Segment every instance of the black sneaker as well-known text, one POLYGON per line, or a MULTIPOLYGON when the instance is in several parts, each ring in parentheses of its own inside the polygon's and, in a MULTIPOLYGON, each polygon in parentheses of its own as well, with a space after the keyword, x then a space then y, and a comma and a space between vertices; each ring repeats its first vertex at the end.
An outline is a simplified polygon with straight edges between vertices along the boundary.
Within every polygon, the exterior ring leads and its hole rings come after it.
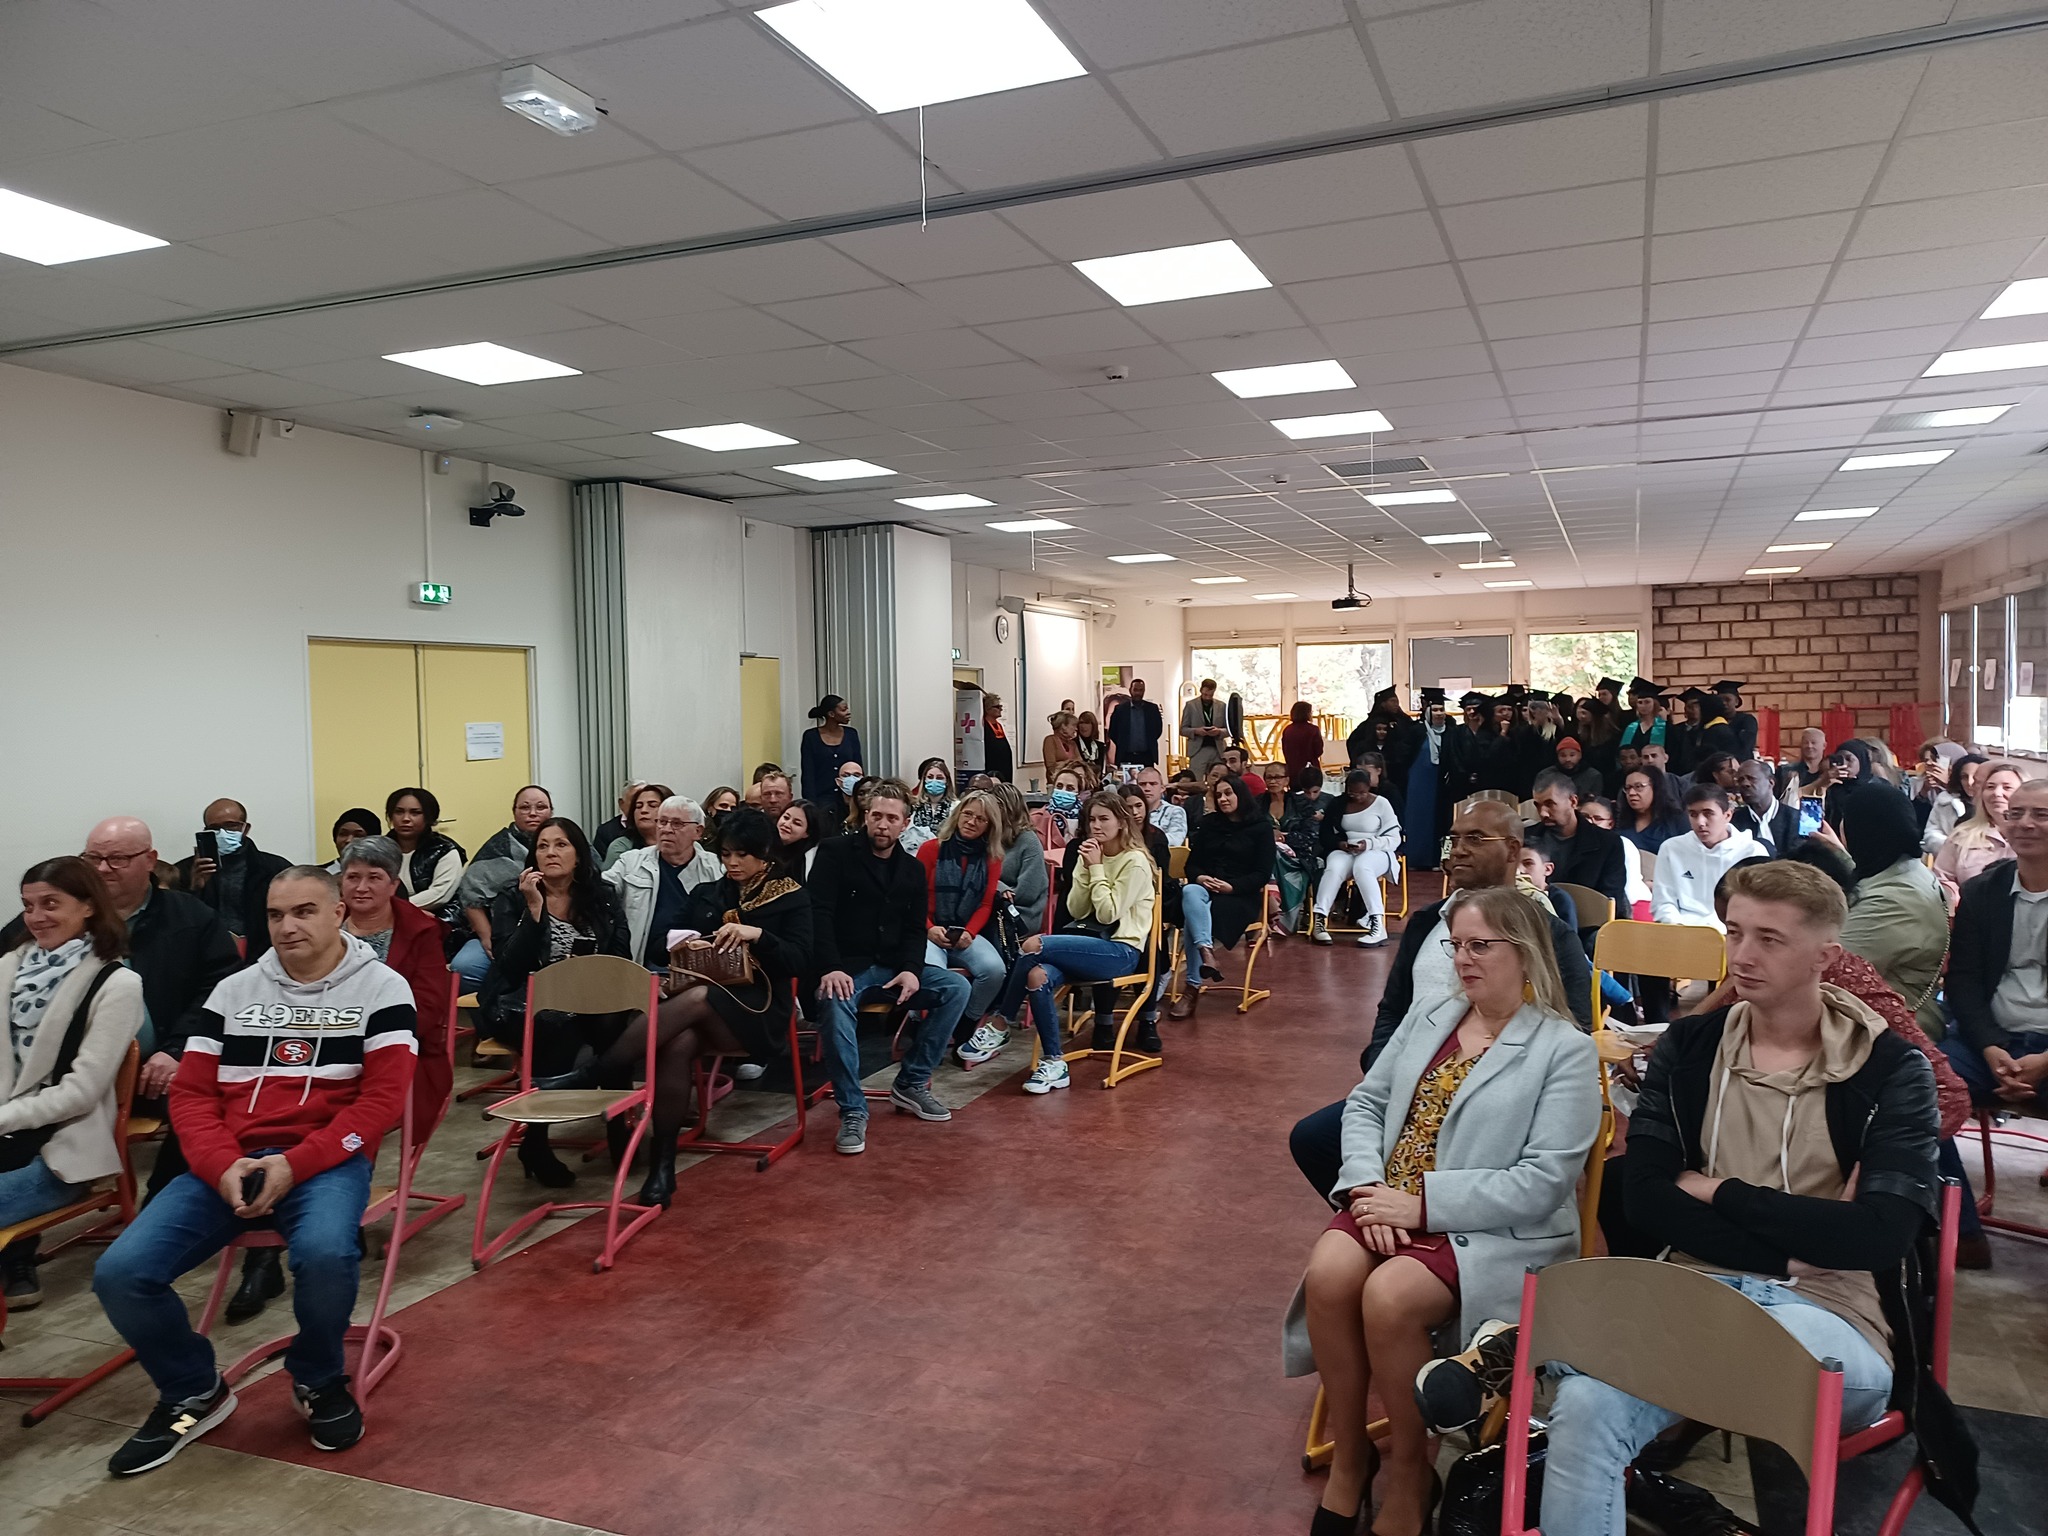
POLYGON ((1628 1512, 1670 1536, 1757 1536, 1757 1529, 1720 1503, 1710 1492, 1683 1481, 1660 1473, 1638 1472, 1627 1480, 1626 1505, 1628 1512))
POLYGON ((274 1248, 256 1248, 248 1251, 244 1264, 241 1281, 225 1310, 225 1320, 231 1324, 239 1324, 260 1315, 270 1300, 283 1294, 285 1287, 281 1250, 274 1248))
POLYGON ((1090 1049, 1096 1052, 1109 1052, 1114 1049, 1117 1027, 1113 1020, 1108 1022, 1098 1020, 1093 1026, 1090 1049))
POLYGON ((133 1476, 163 1465, 190 1443, 230 1417, 238 1402, 225 1380, 217 1377, 215 1387, 205 1394, 179 1402, 159 1401, 141 1428, 113 1454, 108 1463, 109 1474, 119 1477, 133 1476))
POLYGON ((1139 1052, 1156 1055, 1164 1053, 1159 1033, 1157 1017, 1141 1017, 1137 1020, 1136 1033, 1136 1048, 1139 1052))
POLYGON ((40 1305, 41 1293, 38 1272, 38 1239, 32 1237, 19 1240, 0 1249, 0 1290, 4 1290, 5 1304, 8 1311, 26 1311, 40 1305))
POLYGON ((364 1423, 360 1408, 348 1389, 348 1378, 344 1377, 329 1386, 310 1390, 294 1383, 293 1398, 299 1412, 308 1419, 312 1445, 324 1451, 338 1451, 350 1448, 362 1438, 364 1423))

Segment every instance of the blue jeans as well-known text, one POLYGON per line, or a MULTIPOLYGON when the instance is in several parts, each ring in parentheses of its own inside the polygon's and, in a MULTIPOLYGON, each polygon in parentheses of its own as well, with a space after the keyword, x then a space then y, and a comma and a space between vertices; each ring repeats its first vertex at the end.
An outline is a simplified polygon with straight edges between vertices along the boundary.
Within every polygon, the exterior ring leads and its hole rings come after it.
POLYGON ((1202 948, 1213 944, 1213 917, 1210 890, 1191 878, 1184 885, 1181 894, 1184 961, 1186 979, 1190 985, 1199 987, 1203 982, 1200 972, 1202 948))
MULTIPOLYGON (((2003 1105, 1996 1092, 1996 1081, 1980 1050, 1964 1040, 1958 1027, 1952 1021, 1938 1046, 1970 1090, 1973 1103, 1982 1106, 2003 1105)), ((2048 1051, 2048 1031, 2031 1031, 2003 1036, 2000 1042, 2014 1059, 2048 1051)), ((2037 1110, 2048 1111, 2048 1078, 2035 1086, 2034 1103, 2037 1110)))
MULTIPOLYGON (((912 1006, 922 1011, 922 1019, 900 1066, 894 1086, 906 1088, 928 1084, 966 1007, 970 993, 969 980, 945 969, 927 965, 919 973, 920 986, 912 1006)), ((884 987, 898 972, 873 964, 852 976, 854 995, 845 999, 821 998, 820 1024, 825 1037, 834 1096, 842 1114, 868 1112, 860 1080, 857 1032, 857 1008, 861 993, 884 987)))
POLYGON ((483 982, 492 962, 479 939, 472 937, 459 949, 450 966, 461 978, 466 985, 460 990, 472 992, 483 982))
MULTIPOLYGON (((1679 1421, 1682 1415, 1644 1402, 1591 1377, 1569 1372, 1559 1383, 1549 1427, 1549 1449, 1541 1505, 1541 1528, 1564 1536, 1624 1536, 1627 1523, 1623 1496, 1625 1470, 1641 1449, 1662 1430, 1679 1421)), ((1784 1285, 1763 1277, 1715 1276, 1771 1311, 1774 1318, 1816 1358, 1836 1358, 1843 1367, 1842 1427, 1846 1434, 1875 1422, 1886 1410, 1893 1374, 1880 1354, 1851 1324, 1784 1285)))
POLYGON ((45 1214, 82 1198, 90 1184, 71 1184, 53 1175, 39 1154, 21 1168, 0 1173, 0 1229, 45 1214))
POLYGON ((297 1384, 314 1391, 345 1377, 343 1344, 358 1291, 359 1228, 370 1190, 371 1162, 361 1154, 291 1187, 269 1218, 257 1223, 238 1219, 216 1190, 188 1171, 170 1182, 138 1215, 98 1260, 92 1285, 110 1321, 133 1350, 164 1401, 178 1401, 210 1391, 218 1375, 213 1345, 193 1330, 184 1302, 172 1282, 216 1253, 241 1231, 269 1224, 282 1234, 288 1244, 298 1333, 284 1355, 286 1369, 297 1384))
POLYGON ((967 1024, 977 1024, 993 1004, 1007 976, 1007 967, 1000 954, 986 937, 977 934, 964 949, 946 951, 947 966, 967 972, 970 987, 962 1017, 967 1024))
POLYGON ((1057 1060, 1063 1056, 1062 1035, 1053 1002, 1053 991, 1064 982, 1104 981, 1139 971, 1143 961, 1142 951, 1136 946, 1104 938, 1075 934, 1054 934, 1043 937, 1039 953, 1022 955, 1013 966, 996 1010, 1006 1019, 1014 1017, 1028 995, 1043 1058, 1057 1060), (1032 989, 1027 980, 1034 967, 1043 971, 1045 982, 1032 989))

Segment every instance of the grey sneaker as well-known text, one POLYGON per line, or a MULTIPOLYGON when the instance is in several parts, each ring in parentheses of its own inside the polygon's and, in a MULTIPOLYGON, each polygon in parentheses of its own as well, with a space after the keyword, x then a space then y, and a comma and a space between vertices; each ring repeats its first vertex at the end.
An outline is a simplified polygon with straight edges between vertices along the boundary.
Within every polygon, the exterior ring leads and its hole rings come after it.
POLYGON ((851 1114, 842 1113, 839 1128, 835 1142, 835 1151, 845 1155, 858 1155, 866 1151, 866 1133, 869 1116, 865 1111, 851 1114))
POLYGON ((898 1084, 891 1087, 890 1101, 898 1112, 913 1114, 924 1121, 943 1122, 952 1119, 952 1112, 932 1095, 928 1084, 898 1084))

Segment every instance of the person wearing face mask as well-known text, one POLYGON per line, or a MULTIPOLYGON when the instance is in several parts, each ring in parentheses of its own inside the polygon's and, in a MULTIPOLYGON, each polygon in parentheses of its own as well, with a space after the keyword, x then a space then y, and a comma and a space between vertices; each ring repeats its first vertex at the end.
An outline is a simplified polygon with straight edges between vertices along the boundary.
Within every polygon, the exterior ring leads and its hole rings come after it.
POLYGON ((513 797, 511 822, 486 840, 457 883, 454 900, 470 935, 452 960, 452 967, 471 991, 480 984, 488 970, 492 954, 490 910, 497 897, 516 883, 538 827, 554 813, 550 792, 538 785, 525 785, 513 797))
POLYGON ((236 938, 244 941, 246 957, 253 962, 269 944, 267 927, 263 917, 265 895, 270 879, 289 866, 287 860, 259 849, 251 836, 247 809, 237 800, 223 798, 208 805, 203 814, 198 853, 177 863, 180 885, 211 907, 236 938))
POLYGON ((850 834, 860 829, 861 809, 857 799, 863 785, 871 781, 858 761, 849 760, 839 765, 828 793, 819 803, 829 808, 834 816, 834 831, 841 834, 850 834))
POLYGON ((1086 792, 1086 778, 1079 769, 1068 767, 1055 772, 1047 805, 1044 809, 1033 813, 1033 824, 1045 849, 1053 851, 1063 848, 1073 836, 1079 819, 1081 805, 1086 792))
POLYGON ((919 794, 911 815, 911 826, 929 837, 938 834, 948 821, 957 802, 950 765, 943 758, 929 757, 919 765, 917 786, 919 794))
POLYGON ((856 781, 861 775, 860 762, 863 756, 859 732, 850 725, 851 711, 844 697, 827 693, 808 714, 815 723, 801 738, 799 775, 802 798, 813 803, 828 803, 847 766, 853 767, 856 781))

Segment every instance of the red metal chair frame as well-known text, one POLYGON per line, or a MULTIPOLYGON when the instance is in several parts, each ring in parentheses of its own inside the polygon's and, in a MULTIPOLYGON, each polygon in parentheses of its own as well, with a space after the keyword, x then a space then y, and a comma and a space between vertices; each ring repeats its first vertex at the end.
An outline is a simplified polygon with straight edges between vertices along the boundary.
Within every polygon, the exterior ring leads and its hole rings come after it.
POLYGON ((2048 1241, 2048 1228, 1992 1215, 1997 1180, 1993 1153, 1994 1137, 2007 1137, 2010 1143, 2048 1152, 2048 1136, 1994 1123, 1995 1106, 1975 1107, 1974 1118, 1983 1160, 1983 1189, 1976 1202, 1983 1226, 2007 1234, 2039 1241, 2048 1241))
MULTIPOLYGON (((1840 1462, 1900 1440, 1907 1433, 1903 1413, 1890 1409, 1875 1424, 1846 1435, 1841 1432, 1842 1375, 1839 1368, 1822 1361, 1815 1407, 1813 1470, 1809 1483, 1806 1536, 1831 1536, 1833 1525, 1837 1473, 1840 1462)), ((1532 1268, 1524 1277, 1518 1340, 1507 1425, 1502 1500, 1502 1536, 1542 1536, 1537 1528, 1524 1525, 1529 1424, 1533 1401, 1535 1363, 1529 1359, 1529 1328, 1536 1302, 1540 1274, 1532 1268)), ((1937 1382, 1946 1389, 1950 1348, 1960 1187, 1947 1180, 1942 1189, 1937 1249, 1932 1371, 1937 1382)), ((1924 1485, 1924 1472, 1915 1460, 1890 1502, 1876 1536, 1900 1536, 1924 1485)))
POLYGON ((457 1023, 459 1004, 459 986, 451 990, 445 1038, 445 1053, 451 1072, 451 1092, 422 1132, 417 1130, 417 1140, 409 1143, 412 1149, 404 1179, 406 1195, 396 1206, 402 1217, 414 1201, 428 1207, 421 1215, 410 1221, 394 1220, 394 1238, 410 1239, 461 1207, 468 1197, 464 1194, 441 1195, 415 1190, 411 1185, 428 1144, 451 1110, 457 1096, 452 1089, 452 1071, 457 1052, 457 1023))
POLYGON ((696 1076, 699 1110, 696 1124, 684 1131, 677 1141, 681 1149, 702 1152, 756 1156, 756 1171, 764 1171, 802 1142, 805 1135, 810 1098, 805 1089, 801 1065, 799 1028, 802 1016, 797 997, 797 982, 792 978, 788 1030, 795 1111, 793 1128, 778 1141, 718 1141, 705 1138, 705 1130, 713 1103, 712 1086, 723 1058, 718 1056, 697 1059, 696 1076))
MULTIPOLYGON (((612 1267, 626 1242, 660 1214, 663 1207, 626 1201, 624 1189, 637 1148, 648 1131, 656 1069, 656 1021, 660 999, 660 978, 649 971, 643 1079, 639 1087, 624 1094, 604 1110, 603 1118, 608 1120, 639 1111, 613 1179, 611 1198, 603 1201, 546 1201, 516 1219, 488 1243, 485 1238, 490 1199, 506 1154, 520 1138, 525 1122, 510 1118, 492 1151, 478 1200, 472 1247, 472 1265, 478 1271, 543 1219, 570 1210, 602 1210, 606 1212, 605 1240, 592 1269, 600 1273, 612 1267)), ((532 1070, 534 995, 537 972, 528 977, 519 1069, 519 1092, 486 1110, 490 1115, 534 1093, 532 1070)), ((580 959, 610 959, 591 955, 562 961, 558 965, 573 965, 580 959)))

